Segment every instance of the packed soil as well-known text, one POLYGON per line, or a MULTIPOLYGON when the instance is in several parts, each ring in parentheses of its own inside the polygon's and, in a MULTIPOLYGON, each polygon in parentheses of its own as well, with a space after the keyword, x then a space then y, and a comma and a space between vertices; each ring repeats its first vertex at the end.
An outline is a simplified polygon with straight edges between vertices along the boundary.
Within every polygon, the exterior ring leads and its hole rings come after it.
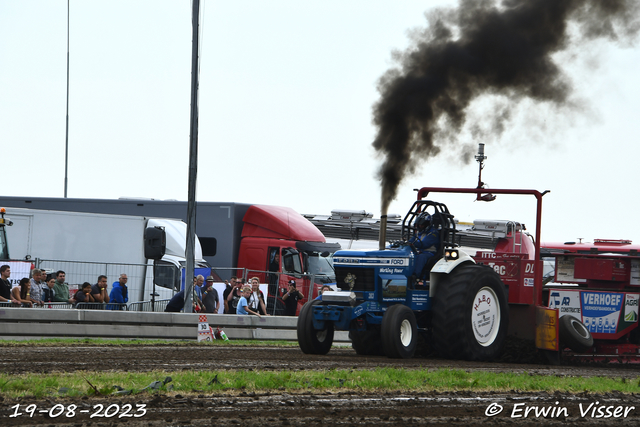
MULTIPOLYGON (((640 395, 610 394, 528 393, 424 392, 382 392, 378 394, 347 392, 329 392, 293 394, 285 390, 251 393, 241 390, 234 390, 221 394, 189 394, 163 393, 159 395, 148 394, 120 397, 97 397, 42 399, 3 399, 0 404, 0 426, 55 425, 83 426, 88 425, 106 426, 124 422, 129 426, 238 425, 266 426, 285 425, 413 425, 430 424, 453 425, 547 425, 638 425, 640 421, 640 395), (48 410, 57 404, 78 406, 71 416, 50 417, 48 410), (91 417, 100 407, 95 405, 111 406, 113 417, 91 417), (43 412, 30 417, 23 409, 33 403, 43 412), (146 413, 136 412, 136 404, 146 404, 146 413), (12 417, 16 403, 23 415, 12 417), (548 415, 536 417, 536 412, 546 409, 548 415), (127 405, 131 405, 131 412, 121 417, 127 405)), ((382 356, 359 356, 350 348, 335 348, 326 356, 305 355, 297 347, 187 346, 135 346, 1 347, 0 371, 11 374, 49 372, 102 371, 137 372, 155 370, 180 370, 217 371, 232 369, 274 370, 369 369, 380 367, 401 367, 405 369, 425 369, 452 368, 472 371, 510 372, 562 376, 606 376, 638 381, 639 368, 631 366, 574 365, 570 366, 551 366, 539 363, 482 363, 419 357, 406 360, 389 359, 382 356)))

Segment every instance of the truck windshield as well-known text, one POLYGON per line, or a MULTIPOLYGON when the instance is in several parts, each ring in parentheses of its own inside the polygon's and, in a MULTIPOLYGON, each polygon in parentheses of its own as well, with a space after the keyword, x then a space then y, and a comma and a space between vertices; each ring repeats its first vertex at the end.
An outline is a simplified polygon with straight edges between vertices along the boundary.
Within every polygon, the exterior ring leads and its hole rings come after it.
POLYGON ((322 254, 318 252, 307 252, 308 258, 308 273, 316 276, 315 281, 317 283, 336 283, 335 273, 332 256, 334 254, 330 254, 327 256, 322 256, 322 254))

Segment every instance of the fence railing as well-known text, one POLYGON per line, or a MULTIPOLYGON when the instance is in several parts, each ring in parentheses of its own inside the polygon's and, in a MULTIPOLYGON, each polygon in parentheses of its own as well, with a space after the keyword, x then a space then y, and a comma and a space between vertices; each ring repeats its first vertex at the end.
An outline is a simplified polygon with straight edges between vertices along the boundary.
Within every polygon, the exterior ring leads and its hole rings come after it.
MULTIPOLYGON (((114 303, 89 303, 81 302, 74 305, 74 304, 62 302, 45 302, 42 306, 34 304, 32 308, 38 309, 68 309, 91 310, 135 311, 144 312, 153 312, 155 307, 155 312, 163 312, 169 300, 156 300, 154 304, 152 301, 145 301, 128 304, 114 303)), ((30 308, 32 307, 22 307, 18 304, 15 304, 11 302, 0 302, 0 307, 7 308, 30 308)))
MULTIPOLYGON (((43 309, 69 309, 73 308, 73 304, 62 302, 45 302, 43 306, 38 305, 33 303, 33 308, 43 309)), ((0 302, 0 307, 20 308, 20 305, 9 302, 0 302)))
POLYGON ((43 269, 50 273, 54 273, 60 270, 64 271, 66 275, 65 280, 69 284, 71 293, 80 288, 82 283, 88 282, 94 285, 97 281, 98 276, 103 275, 107 277, 109 284, 118 280, 120 274, 126 274, 128 278, 127 288, 130 296, 140 296, 151 292, 152 290, 149 284, 152 280, 153 267, 146 264, 135 264, 92 262, 72 261, 41 259, 36 259, 35 264, 36 268, 43 269))
POLYGON ((106 310, 122 310, 127 311, 128 309, 127 304, 121 303, 96 303, 94 302, 92 303, 81 302, 76 304, 75 308, 78 309, 106 310))
POLYGON ((144 301, 132 303, 128 304, 128 311, 149 312, 164 312, 167 305, 170 300, 168 299, 161 299, 163 300, 148 301, 144 301))

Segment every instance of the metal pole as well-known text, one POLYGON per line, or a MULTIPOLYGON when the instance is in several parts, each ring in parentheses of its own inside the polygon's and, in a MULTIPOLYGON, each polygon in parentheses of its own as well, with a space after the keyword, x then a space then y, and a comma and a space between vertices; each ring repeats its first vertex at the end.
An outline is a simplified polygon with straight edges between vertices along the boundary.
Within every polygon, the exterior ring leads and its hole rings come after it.
POLYGON ((64 189, 64 198, 67 198, 68 169, 68 142, 69 120, 69 0, 68 0, 68 4, 67 27, 67 83, 66 106, 66 126, 65 149, 65 166, 64 189))
POLYGON ((188 314, 192 312, 194 265, 196 213, 196 206, 195 195, 197 176, 197 153, 198 131, 198 64, 199 60, 198 55, 199 17, 199 0, 193 0, 192 7, 192 68, 191 91, 191 104, 189 166, 187 228, 186 255, 185 288, 185 301, 184 312, 188 314))

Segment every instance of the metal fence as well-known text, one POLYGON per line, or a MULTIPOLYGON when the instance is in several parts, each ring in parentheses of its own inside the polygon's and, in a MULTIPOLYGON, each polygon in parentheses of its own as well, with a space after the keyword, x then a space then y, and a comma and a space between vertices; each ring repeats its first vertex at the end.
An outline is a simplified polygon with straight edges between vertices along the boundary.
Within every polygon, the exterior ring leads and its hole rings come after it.
MULTIPOLYGON (((33 308, 56 309, 69 309, 73 308, 73 304, 62 302, 45 302, 43 306, 38 305, 33 303, 33 308)), ((9 302, 0 302, 0 307, 20 308, 20 305, 9 302)), ((28 308, 30 307, 25 307, 28 308)))
POLYGON ((94 302, 92 303, 81 302, 76 304, 75 308, 78 309, 106 310, 123 310, 127 311, 128 309, 127 304, 115 303, 96 303, 94 302))
POLYGON ((291 278, 296 281, 297 289, 304 297, 298 302, 300 306, 308 301, 316 298, 322 283, 318 283, 318 276, 306 274, 273 272, 261 270, 247 270, 243 272, 243 277, 249 280, 254 276, 259 278, 260 282, 268 284, 268 291, 265 296, 266 300, 265 303, 268 314, 281 316, 285 314, 285 302, 283 299, 284 293, 287 288, 287 283, 280 277, 284 275, 291 278))
POLYGON ((129 295, 138 297, 135 299, 144 299, 144 293, 152 293, 152 287, 148 285, 152 283, 153 269, 153 265, 141 264, 128 264, 53 260, 43 259, 36 259, 36 268, 43 269, 48 273, 54 273, 60 270, 64 271, 66 275, 65 280, 69 284, 71 295, 68 297, 73 297, 73 293, 80 288, 82 283, 87 282, 92 284, 96 284, 98 276, 105 275, 110 284, 118 280, 120 274, 126 274, 128 278, 127 286, 129 295))
MULTIPOLYGON (((47 302, 42 306, 35 304, 34 303, 33 308, 40 309, 66 309, 93 310, 133 311, 144 312, 163 312, 167 304, 171 300, 167 299, 151 301, 144 301, 127 304, 111 303, 89 303, 81 302, 74 305, 69 303, 61 302, 47 302)), ((0 307, 13 308, 21 308, 20 304, 15 304, 11 302, 0 302, 0 307)), ((25 308, 29 308, 31 307, 21 306, 25 308)))
POLYGON ((164 312, 167 305, 170 300, 168 299, 161 299, 163 300, 148 301, 144 301, 132 303, 128 304, 128 311, 149 312, 164 312))

